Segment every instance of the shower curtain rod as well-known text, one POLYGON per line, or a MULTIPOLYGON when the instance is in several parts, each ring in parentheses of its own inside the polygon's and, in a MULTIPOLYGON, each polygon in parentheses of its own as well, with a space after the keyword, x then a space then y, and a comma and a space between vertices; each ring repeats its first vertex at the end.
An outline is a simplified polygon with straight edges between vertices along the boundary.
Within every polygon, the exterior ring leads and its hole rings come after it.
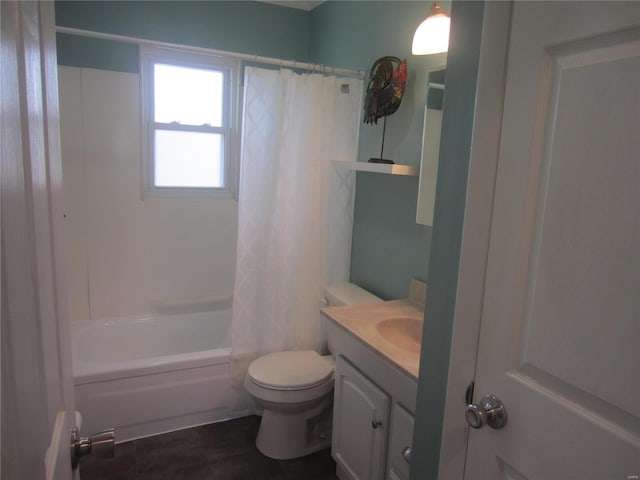
POLYGON ((228 56, 252 62, 264 64, 274 65, 296 69, 309 70, 322 73, 327 73, 348 76, 363 79, 365 76, 365 72, 361 71, 332 67, 318 64, 281 59, 256 55, 252 55, 206 48, 145 39, 134 37, 92 31, 62 26, 56 26, 56 32, 60 33, 128 43, 178 49, 187 49, 191 51, 214 55, 228 56))

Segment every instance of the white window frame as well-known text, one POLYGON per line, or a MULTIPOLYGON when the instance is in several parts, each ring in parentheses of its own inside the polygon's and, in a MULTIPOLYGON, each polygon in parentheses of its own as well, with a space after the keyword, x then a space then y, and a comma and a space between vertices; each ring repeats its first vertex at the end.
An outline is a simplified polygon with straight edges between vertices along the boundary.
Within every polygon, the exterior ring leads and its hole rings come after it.
POLYGON ((237 58, 179 49, 142 45, 140 51, 140 56, 142 139, 142 164, 143 198, 152 197, 206 197, 237 198, 239 154, 239 113, 238 83, 240 63, 237 58), (202 126, 193 126, 174 124, 154 123, 154 83, 153 66, 157 63, 221 71, 224 76, 224 98, 222 127, 202 126), (154 133, 157 128, 164 130, 217 133, 223 135, 223 187, 162 187, 154 185, 155 171, 154 133))

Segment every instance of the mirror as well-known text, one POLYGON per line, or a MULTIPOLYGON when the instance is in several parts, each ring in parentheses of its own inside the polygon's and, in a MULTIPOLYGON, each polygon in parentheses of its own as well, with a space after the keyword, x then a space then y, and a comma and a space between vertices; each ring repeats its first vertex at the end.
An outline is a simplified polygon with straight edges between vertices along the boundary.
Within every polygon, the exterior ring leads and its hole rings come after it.
POLYGON ((426 100, 420 168, 418 198, 416 218, 417 223, 429 226, 433 225, 434 206, 439 153, 445 83, 445 67, 441 66, 429 71, 428 76, 426 100))

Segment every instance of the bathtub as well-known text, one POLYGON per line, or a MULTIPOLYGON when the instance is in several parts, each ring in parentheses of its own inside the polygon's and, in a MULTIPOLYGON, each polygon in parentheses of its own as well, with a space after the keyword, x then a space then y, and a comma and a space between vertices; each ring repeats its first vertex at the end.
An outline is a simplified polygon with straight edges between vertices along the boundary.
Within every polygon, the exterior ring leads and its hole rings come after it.
POLYGON ((229 418, 229 368, 231 309, 218 311, 73 322, 71 327, 73 368, 76 408, 82 415, 84 436, 112 426, 116 428, 117 442, 124 441, 229 418))

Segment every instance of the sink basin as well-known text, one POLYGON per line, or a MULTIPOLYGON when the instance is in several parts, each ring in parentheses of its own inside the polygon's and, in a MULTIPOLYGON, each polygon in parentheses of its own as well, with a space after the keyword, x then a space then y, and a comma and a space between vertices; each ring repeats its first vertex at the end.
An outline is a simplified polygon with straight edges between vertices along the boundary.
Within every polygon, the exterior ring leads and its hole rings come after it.
POLYGON ((393 317, 379 321, 376 326, 378 333, 386 340, 396 346, 408 352, 419 355, 421 346, 423 322, 415 318, 405 317, 393 317))

